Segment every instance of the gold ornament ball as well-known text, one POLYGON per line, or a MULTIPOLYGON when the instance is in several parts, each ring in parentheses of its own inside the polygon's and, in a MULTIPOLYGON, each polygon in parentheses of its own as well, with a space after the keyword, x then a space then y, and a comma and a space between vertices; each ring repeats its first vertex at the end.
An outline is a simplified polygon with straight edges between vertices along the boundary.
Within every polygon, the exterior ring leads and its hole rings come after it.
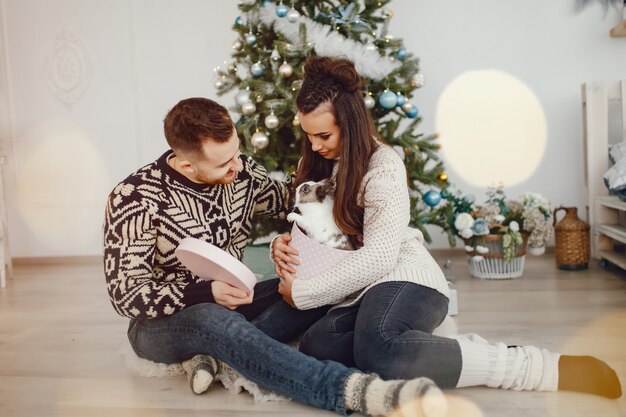
POLYGON ((448 175, 444 172, 443 172, 438 175, 438 177, 439 181, 443 183, 447 182, 448 178, 448 175))
POLYGON ((234 63, 230 63, 232 64, 229 64, 228 69, 229 73, 233 74, 237 72, 237 67, 234 63))
POLYGON ((383 16, 385 19, 389 19, 393 18, 393 10, 389 8, 385 8, 382 12, 383 16))
POLYGON ((297 115, 295 116, 294 117, 294 118, 292 122, 293 126, 297 127, 298 125, 299 127, 300 123, 297 115))

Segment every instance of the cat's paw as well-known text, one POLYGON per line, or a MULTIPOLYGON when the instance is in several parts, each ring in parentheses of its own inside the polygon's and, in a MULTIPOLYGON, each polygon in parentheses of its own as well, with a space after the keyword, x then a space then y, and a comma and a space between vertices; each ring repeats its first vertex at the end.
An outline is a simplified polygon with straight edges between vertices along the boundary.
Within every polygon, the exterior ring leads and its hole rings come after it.
POLYGON ((293 222, 297 221, 300 217, 300 215, 292 212, 287 215, 287 219, 289 222, 293 222))

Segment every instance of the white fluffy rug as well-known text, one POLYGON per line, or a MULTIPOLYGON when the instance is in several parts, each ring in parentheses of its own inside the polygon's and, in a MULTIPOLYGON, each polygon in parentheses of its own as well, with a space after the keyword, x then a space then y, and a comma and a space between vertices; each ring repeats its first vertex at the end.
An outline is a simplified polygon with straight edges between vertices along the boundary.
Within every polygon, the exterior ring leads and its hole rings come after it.
MULTIPOLYGON (((226 364, 222 363, 221 370, 216 379, 230 392, 237 394, 244 390, 250 393, 256 401, 290 401, 289 398, 265 389, 244 377, 236 371, 226 364)), ((143 359, 138 357, 127 343, 120 350, 120 354, 123 356, 125 365, 134 373, 146 377, 165 377, 180 376, 185 374, 185 372, 180 364, 168 364, 158 363, 143 359)), ((443 323, 432 333, 436 335, 446 337, 456 336, 458 333, 457 325, 452 317, 448 316, 443 323)))

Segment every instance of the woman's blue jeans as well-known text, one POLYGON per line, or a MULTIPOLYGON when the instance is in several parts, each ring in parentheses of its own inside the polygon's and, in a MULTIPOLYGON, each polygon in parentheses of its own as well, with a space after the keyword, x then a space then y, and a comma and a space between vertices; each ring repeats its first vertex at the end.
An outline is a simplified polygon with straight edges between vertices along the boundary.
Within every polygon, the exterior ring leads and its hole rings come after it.
POLYGON ((344 394, 346 379, 357 370, 332 361, 320 361, 303 354, 274 339, 270 335, 282 341, 288 341, 303 331, 325 313, 326 309, 299 311, 292 308, 283 301, 276 291, 277 280, 258 283, 255 289, 255 299, 251 305, 239 307, 234 312, 214 303, 203 303, 190 306, 170 316, 156 319, 132 319, 127 333, 132 347, 139 357, 162 363, 176 363, 190 358, 197 354, 207 354, 228 364, 247 378, 263 387, 316 407, 346 414, 344 394), (259 328, 250 321, 256 321, 259 328))
POLYGON ((455 387, 460 376, 462 361, 460 346, 456 340, 432 335, 433 330, 444 320, 448 310, 448 298, 431 288, 408 282, 387 282, 376 285, 366 292, 358 305, 331 310, 327 315, 316 323, 303 335, 299 351, 322 360, 333 360, 366 372, 375 372, 385 379, 428 377, 442 388, 455 387))

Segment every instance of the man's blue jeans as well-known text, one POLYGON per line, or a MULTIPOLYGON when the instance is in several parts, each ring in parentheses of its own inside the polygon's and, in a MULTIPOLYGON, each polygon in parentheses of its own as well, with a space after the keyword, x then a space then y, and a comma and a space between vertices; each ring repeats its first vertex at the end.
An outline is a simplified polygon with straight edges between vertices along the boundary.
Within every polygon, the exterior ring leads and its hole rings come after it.
POLYGON ((375 372, 385 379, 429 377, 441 388, 455 387, 460 376, 462 361, 460 346, 456 340, 432 335, 433 330, 444 320, 448 310, 448 298, 431 288, 408 282, 387 282, 376 285, 366 292, 358 305, 331 310, 327 315, 316 323, 304 334, 300 346, 300 351, 322 360, 333 360, 366 372, 375 372))
POLYGON ((357 370, 332 361, 320 361, 305 355, 274 339, 263 332, 273 333, 279 339, 288 340, 299 333, 324 314, 324 310, 299 312, 286 304, 276 292, 277 280, 259 283, 255 289, 255 302, 248 306, 232 311, 214 303, 203 303, 194 305, 167 317, 155 319, 132 319, 129 326, 128 335, 131 346, 139 357, 162 363, 177 363, 190 358, 197 354, 207 354, 228 364, 247 378, 263 387, 316 407, 346 414, 344 394, 346 379, 357 370), (285 317, 284 323, 278 323, 273 319, 264 327, 263 313, 269 312, 272 318, 285 317), (281 315, 281 309, 292 309, 289 314, 281 315), (259 319, 259 329, 249 321, 259 319))

